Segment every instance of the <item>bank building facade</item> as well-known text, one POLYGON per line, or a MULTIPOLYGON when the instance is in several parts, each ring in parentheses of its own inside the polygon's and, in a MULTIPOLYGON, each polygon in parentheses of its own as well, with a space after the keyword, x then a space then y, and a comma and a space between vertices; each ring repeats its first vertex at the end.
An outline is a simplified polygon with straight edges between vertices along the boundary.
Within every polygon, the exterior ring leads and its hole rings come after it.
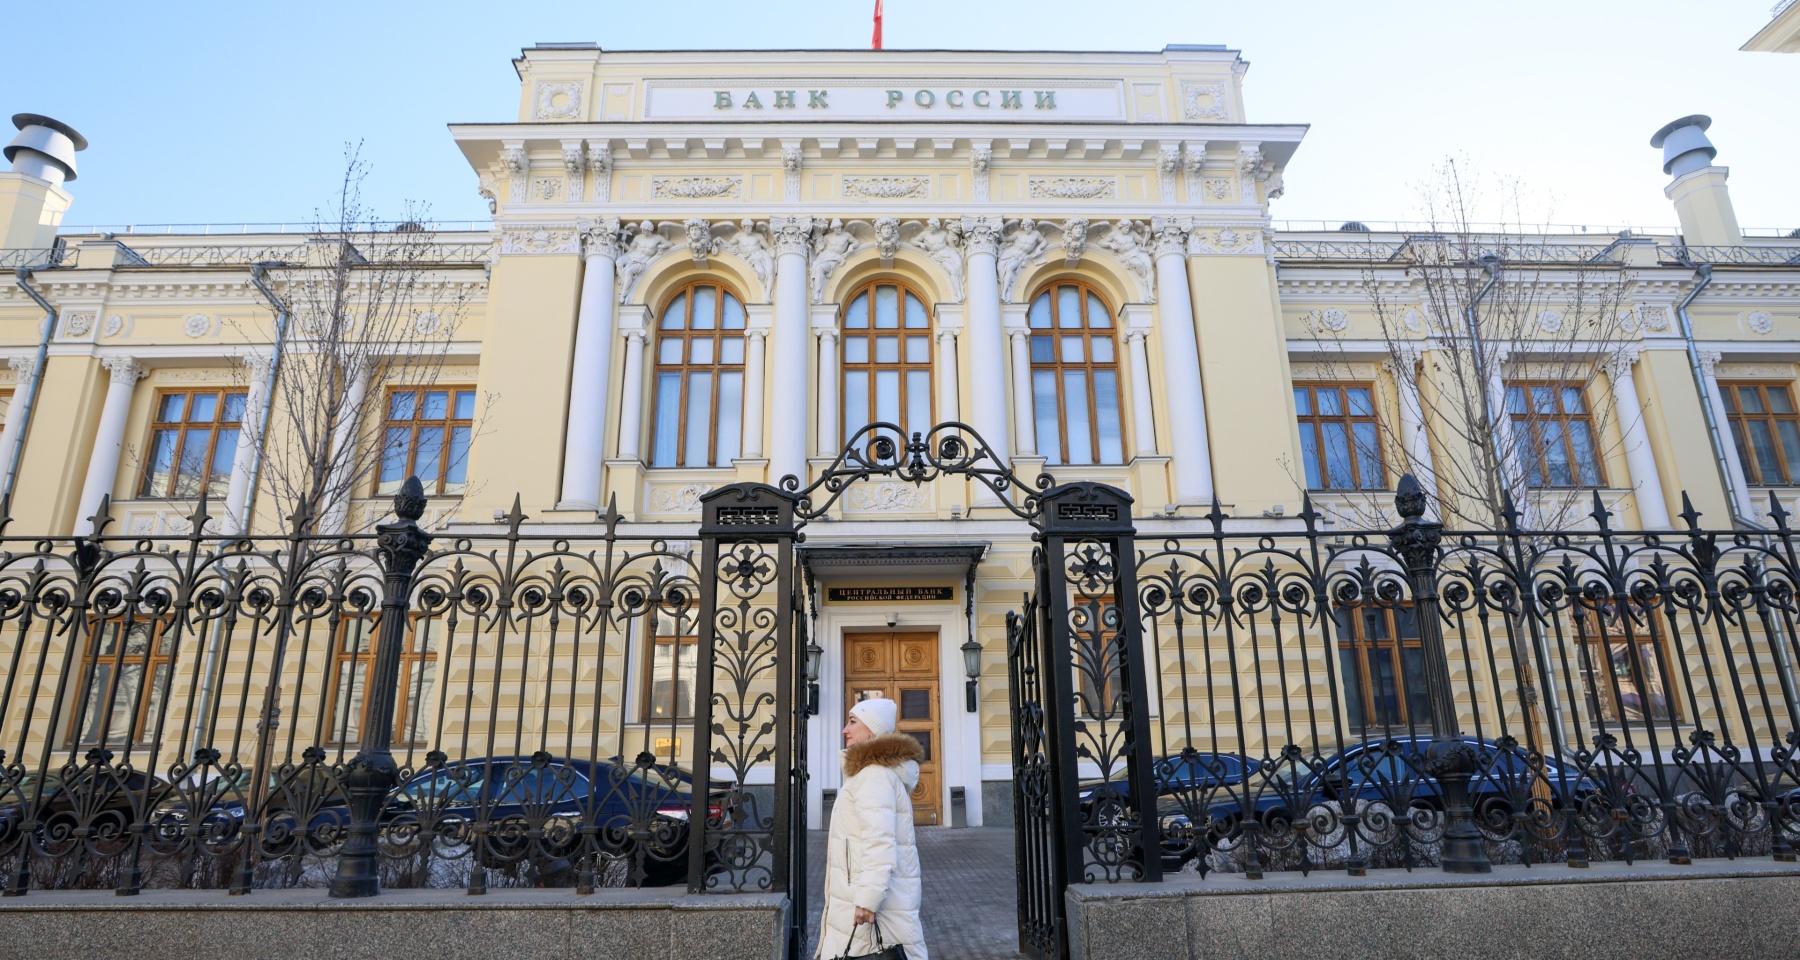
MULTIPOLYGON (((1008 619, 1033 587, 1034 529, 1018 512, 1039 475, 1126 491, 1140 550, 1169 537, 1332 530, 1337 542, 1398 523, 1391 494, 1405 473, 1446 488, 1467 451, 1418 396, 1448 335, 1412 228, 1341 224, 1278 229, 1270 207, 1304 168, 1305 124, 1263 123, 1246 113, 1246 60, 1222 46, 1172 46, 1150 53, 771 51, 636 52, 544 43, 521 53, 518 117, 448 128, 493 212, 492 227, 432 230, 406 310, 407 342, 432 344, 433 362, 395 375, 378 352, 331 389, 365 420, 329 435, 382 445, 312 517, 318 535, 371 536, 409 474, 424 482, 423 525, 438 546, 529 533, 554 552, 613 531, 670 555, 654 577, 688 577, 709 494, 738 483, 809 485, 874 449, 873 422, 927 435, 936 424, 963 423, 1017 484, 1007 489, 955 471, 920 484, 888 472, 819 491, 791 567, 818 690, 805 741, 807 816, 815 829, 837 783, 836 733, 857 697, 892 696, 928 755, 914 805, 921 823, 1011 824, 1015 809, 1008 619)), ((284 371, 324 327, 298 300, 296 270, 334 264, 338 248, 307 232, 73 231, 58 227, 79 196, 76 132, 56 120, 21 113, 0 195, 9 279, 0 285, 0 351, 9 406, 0 442, 12 536, 87 536, 103 509, 109 537, 181 540, 205 491, 208 535, 280 539, 288 528, 267 458, 302 455, 283 441, 284 371)), ((1548 341, 1583 311, 1575 274, 1602 269, 1605 309, 1593 350, 1519 348, 1491 373, 1496 418, 1542 414, 1524 499, 1579 492, 1571 529, 1676 531, 1689 507, 1717 526, 1765 524, 1800 482, 1800 420, 1794 404, 1800 240, 1740 230, 1702 117, 1660 135, 1679 234, 1545 231, 1512 237, 1544 294, 1529 318, 1548 341)), ((578 610, 540 620, 512 611, 520 659, 502 670, 486 639, 464 651, 453 610, 437 647, 415 625, 402 658, 395 741, 440 744, 462 714, 495 753, 589 749, 625 758, 643 749, 686 763, 695 702, 725 684, 696 676, 694 610, 682 606, 614 631, 578 610), (605 725, 575 716, 590 697, 610 711, 605 725)), ((107 694, 9 695, 13 722, 34 710, 51 718, 40 742, 149 741, 150 718, 201 695, 200 718, 169 719, 159 764, 176 756, 175 729, 256 720, 261 665, 114 641, 15 675, 109 684, 107 694)), ((281 722, 337 756, 354 749, 360 682, 342 609, 282 697, 281 722)), ((1393 619, 1348 627, 1334 671, 1368 651, 1375 676, 1286 678, 1288 694, 1341 681, 1367 710, 1416 710, 1423 680, 1393 619)), ((1644 670, 1582 701, 1619 712, 1678 693, 1644 670)), ((1169 634, 1145 643, 1148 681, 1202 665, 1169 634)), ((739 770, 750 785, 779 780, 769 753, 739 770)), ((1202 711, 1152 702, 1150 730, 1202 711)), ((1219 724, 1271 715, 1246 701, 1219 724)), ((1600 674, 1568 667, 1571 697, 1600 674)))

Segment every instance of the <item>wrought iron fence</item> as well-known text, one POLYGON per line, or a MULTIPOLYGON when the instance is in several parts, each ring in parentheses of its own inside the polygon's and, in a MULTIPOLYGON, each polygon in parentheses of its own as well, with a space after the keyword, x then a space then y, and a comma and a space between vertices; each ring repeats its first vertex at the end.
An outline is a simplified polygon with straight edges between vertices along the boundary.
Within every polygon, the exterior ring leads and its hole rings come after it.
MULTIPOLYGON (((1136 586, 1145 660, 1152 680, 1159 850, 1166 871, 1241 872, 1438 865, 1476 873, 1494 862, 1563 863, 1757 855, 1792 861, 1800 832, 1800 702, 1794 678, 1800 561, 1786 515, 1775 505, 1768 535, 1704 530, 1690 505, 1682 532, 1620 533, 1596 499, 1593 531, 1452 531, 1424 519, 1424 499, 1409 476, 1397 501, 1404 522, 1391 532, 1351 533, 1323 530, 1309 504, 1294 535, 1231 533, 1216 509, 1206 531, 1140 549, 1136 586)), ((1118 655, 1075 633, 1075 665, 1085 679, 1076 714, 1103 715, 1119 694, 1107 686, 1118 655)), ((1083 827, 1101 831, 1119 815, 1118 786, 1102 781, 1083 788, 1083 827)))
POLYGON ((753 676, 737 691, 717 694, 722 713, 711 724, 710 655, 700 652, 700 619, 713 594, 688 543, 620 534, 610 510, 592 536, 575 539, 531 534, 517 505, 497 534, 432 540, 416 523, 424 499, 411 484, 374 538, 291 536, 268 541, 207 536, 204 500, 184 537, 0 538, 0 888, 10 896, 45 888, 227 887, 231 889, 329 884, 341 895, 371 894, 383 886, 606 886, 687 885, 701 891, 773 886, 771 847, 787 839, 753 780, 774 769, 758 754, 700 763, 695 726, 735 733, 772 715, 768 685, 753 676))

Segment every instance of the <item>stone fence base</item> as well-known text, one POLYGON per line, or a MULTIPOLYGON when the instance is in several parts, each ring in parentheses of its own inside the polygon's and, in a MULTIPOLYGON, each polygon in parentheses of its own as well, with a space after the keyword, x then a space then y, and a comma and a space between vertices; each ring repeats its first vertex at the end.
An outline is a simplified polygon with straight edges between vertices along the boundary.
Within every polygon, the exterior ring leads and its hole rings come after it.
POLYGON ((148 891, 136 897, 120 897, 108 891, 39 893, 0 901, 0 959, 151 957, 172 960, 534 960, 786 960, 785 926, 790 902, 784 894, 693 896, 681 891, 602 890, 580 897, 571 891, 504 889, 473 897, 457 890, 403 890, 363 900, 332 900, 321 890, 260 891, 239 898, 216 891, 148 891))
POLYGON ((1251 881, 1238 874, 1175 878, 1159 884, 1074 885, 1067 894, 1073 960, 1305 960, 1309 958, 1400 958, 1638 960, 1648 957, 1793 958, 1800 950, 1800 866, 1763 860, 1713 861, 1685 865, 1599 863, 1590 868, 1497 866, 1490 875, 1454 877, 1433 870, 1374 870, 1365 878, 1349 878, 1342 871, 1251 881))

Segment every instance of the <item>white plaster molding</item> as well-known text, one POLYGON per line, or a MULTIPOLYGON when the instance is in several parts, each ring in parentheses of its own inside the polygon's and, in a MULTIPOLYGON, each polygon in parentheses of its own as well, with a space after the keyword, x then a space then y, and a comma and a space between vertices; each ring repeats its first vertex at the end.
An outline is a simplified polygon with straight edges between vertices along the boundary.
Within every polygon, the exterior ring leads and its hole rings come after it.
POLYGON ((536 106, 534 119, 545 120, 579 120, 582 116, 582 96, 585 85, 579 81, 569 82, 540 82, 537 87, 536 106))
POLYGON ((718 176, 652 177, 651 199, 664 200, 741 199, 743 195, 743 177, 739 175, 722 175, 718 176))
POLYGON ((1027 183, 1027 196, 1031 199, 1079 199, 1084 200, 1117 199, 1119 192, 1116 177, 1029 177, 1027 183))

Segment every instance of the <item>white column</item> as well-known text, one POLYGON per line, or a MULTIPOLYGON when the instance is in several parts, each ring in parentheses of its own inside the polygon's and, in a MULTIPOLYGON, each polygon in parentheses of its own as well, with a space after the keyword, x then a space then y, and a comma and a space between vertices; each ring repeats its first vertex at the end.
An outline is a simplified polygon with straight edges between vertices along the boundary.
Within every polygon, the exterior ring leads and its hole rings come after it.
POLYGON ((559 510, 598 510, 601 502, 607 404, 609 400, 610 355, 616 311, 615 282, 618 247, 618 222, 616 216, 580 221, 585 264, 580 297, 569 392, 559 510))
POLYGON ((938 398, 938 416, 940 421, 956 421, 960 419, 960 386, 956 343, 957 333, 954 329, 942 329, 936 334, 939 351, 937 368, 938 398))
POLYGON ((1186 231, 1174 218, 1156 217, 1153 224, 1157 294, 1158 330, 1163 358, 1171 433, 1171 461, 1174 473, 1174 500, 1179 504, 1208 504, 1215 496, 1205 404, 1191 296, 1187 272, 1186 231))
POLYGON ((351 473, 358 455, 351 446, 358 442, 357 431, 365 411, 363 405, 367 394, 369 371, 366 365, 360 365, 347 372, 347 386, 339 420, 334 426, 327 483, 325 487, 326 504, 317 527, 318 532, 328 535, 347 534, 349 506, 354 493, 353 486, 357 479, 351 473))
POLYGON ((1719 432, 1719 440, 1724 453, 1726 469, 1735 494, 1729 493, 1736 501, 1738 514, 1746 520, 1754 519, 1758 512, 1750 494, 1747 478, 1730 425, 1719 382, 1716 377, 1716 366, 1722 359, 1722 354, 1716 351, 1701 351, 1699 355, 1703 375, 1705 379, 1713 420, 1719 432))
POLYGON ((1436 514, 1435 472, 1418 383, 1418 368, 1423 358, 1423 350, 1418 344, 1402 343, 1396 345, 1395 356, 1386 362, 1395 380, 1398 395, 1401 440, 1413 474, 1427 494, 1430 512, 1436 514))
POLYGON ((643 460, 643 455, 640 446, 641 414, 643 395, 643 351, 647 333, 640 329, 629 329, 622 332, 626 342, 621 403, 621 415, 618 439, 617 458, 624 460, 643 460))
POLYGON ((273 363, 272 357, 251 353, 240 358, 249 372, 249 384, 227 491, 222 528, 230 534, 244 533, 247 522, 246 510, 251 488, 251 476, 261 448, 258 433, 261 426, 261 412, 267 402, 273 363))
POLYGON ((774 428, 771 436, 769 477, 772 483, 789 474, 807 482, 806 436, 808 304, 807 271, 812 225, 811 217, 772 217, 770 227, 778 252, 774 297, 774 329, 771 347, 771 420, 774 428))
POLYGON ((99 511, 101 500, 111 494, 114 488, 134 387, 147 373, 132 357, 109 357, 101 361, 110 376, 79 503, 78 530, 99 511))
POLYGON ((818 400, 816 449, 819 457, 836 457, 844 441, 840 433, 838 357, 838 331, 834 328, 822 328, 815 331, 817 335, 818 400))
POLYGON ((761 328, 753 328, 746 331, 746 347, 743 410, 742 458, 762 459, 765 432, 764 401, 766 378, 766 354, 765 343, 768 331, 761 328))
POLYGON ((19 436, 24 426, 24 418, 20 415, 25 398, 29 396, 35 379, 39 372, 36 368, 35 356, 27 354, 7 357, 6 362, 15 373, 16 386, 12 395, 3 428, 0 428, 0 478, 4 478, 10 467, 19 436))
POLYGON ((1130 362, 1130 373, 1133 402, 1133 419, 1134 451, 1136 456, 1155 456, 1157 452, 1154 417, 1151 394, 1149 361, 1147 350, 1147 331, 1134 329, 1126 333, 1130 362))
POLYGON ((1659 472, 1644 423, 1644 413, 1634 381, 1633 369, 1640 356, 1639 348, 1629 344, 1615 352, 1609 360, 1608 367, 1615 404, 1622 422, 1625 453, 1641 523, 1646 530, 1664 530, 1671 526, 1659 472))
MULTIPOLYGON (((962 220, 967 258, 966 313, 972 378, 971 407, 968 422, 992 448, 992 453, 1005 465, 1012 451, 1009 437, 1005 381, 1006 355, 1000 308, 1000 294, 997 273, 997 252, 1003 228, 1002 220, 996 216, 967 217, 962 220)), ((979 488, 977 503, 995 503, 998 499, 983 486, 979 488)))
POLYGON ((1014 443, 1017 456, 1032 457, 1039 455, 1035 441, 1035 427, 1030 350, 1030 330, 1016 328, 1008 331, 1011 344, 1011 359, 1014 443))

